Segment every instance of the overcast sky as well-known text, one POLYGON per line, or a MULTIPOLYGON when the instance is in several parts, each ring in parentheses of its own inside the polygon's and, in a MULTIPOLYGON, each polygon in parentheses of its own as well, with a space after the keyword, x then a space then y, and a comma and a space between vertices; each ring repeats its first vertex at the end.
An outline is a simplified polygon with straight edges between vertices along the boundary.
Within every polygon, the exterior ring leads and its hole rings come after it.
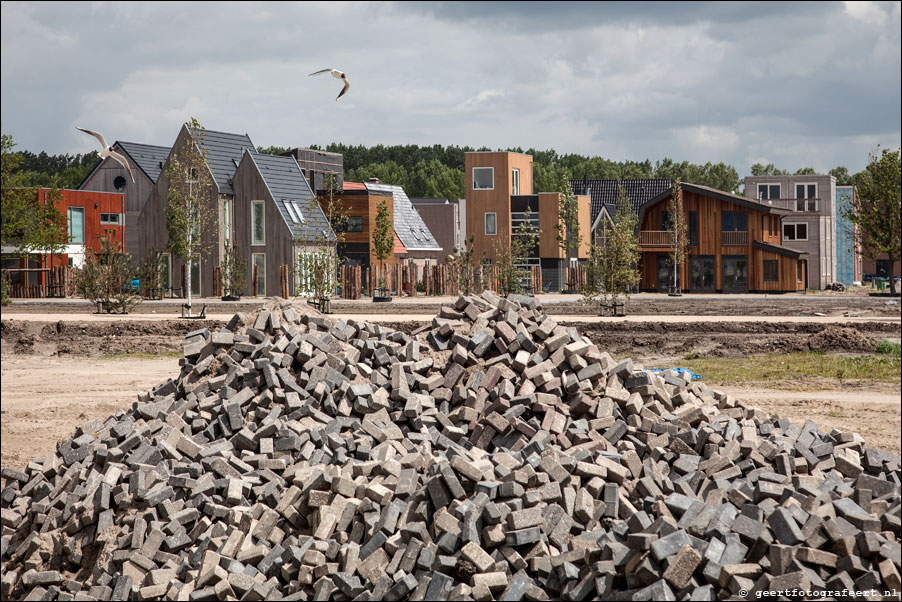
POLYGON ((874 145, 900 146, 900 2, 777 3, 437 3, 74 3, 2 2, 2 127, 22 149, 54 153, 91 151, 95 141, 74 129, 75 124, 104 132, 106 138, 170 146, 182 123, 194 115, 209 129, 249 134, 257 146, 306 146, 312 144, 448 144, 549 149, 621 160, 672 159, 731 163, 744 176, 754 162, 771 162, 788 170, 810 165, 823 172, 839 164, 860 171, 874 145), (329 66, 345 70, 352 84, 349 94, 335 102, 342 83, 328 76, 310 77, 306 74, 329 66))

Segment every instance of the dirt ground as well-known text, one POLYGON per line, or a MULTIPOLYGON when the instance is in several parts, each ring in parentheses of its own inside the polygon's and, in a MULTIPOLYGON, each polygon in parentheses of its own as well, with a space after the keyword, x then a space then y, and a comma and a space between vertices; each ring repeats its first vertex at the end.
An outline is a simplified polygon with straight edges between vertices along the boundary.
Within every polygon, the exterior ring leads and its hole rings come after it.
MULTIPOLYGON (((2 466, 22 466, 31 458, 52 453, 58 440, 71 436, 77 426, 93 418, 102 418, 131 406, 137 394, 178 374, 178 359, 172 356, 186 333, 199 327, 220 328, 222 321, 141 320, 136 314, 122 320, 89 321, 73 315, 71 320, 42 321, 38 315, 15 315, 4 311, 0 332, 2 336, 2 380, 2 466)), ((784 321, 752 322, 611 321, 602 323, 560 322, 573 325, 614 356, 630 357, 647 365, 679 360, 689 353, 712 357, 750 357, 759 354, 820 350, 826 353, 872 353, 881 339, 899 340, 899 321, 885 319, 845 323, 784 321)), ((822 379, 801 390, 792 383, 767 383, 726 389, 737 398, 766 411, 800 421, 810 417, 826 429, 836 428, 860 432, 870 444, 899 454, 902 404, 898 385, 822 379)), ((387 326, 408 332, 423 324, 418 322, 382 322, 387 326)))

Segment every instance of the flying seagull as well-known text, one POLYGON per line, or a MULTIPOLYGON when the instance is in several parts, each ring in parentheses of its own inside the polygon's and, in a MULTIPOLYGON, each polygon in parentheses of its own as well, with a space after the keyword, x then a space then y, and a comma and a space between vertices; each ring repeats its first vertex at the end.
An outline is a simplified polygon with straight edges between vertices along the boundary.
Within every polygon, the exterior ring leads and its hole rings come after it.
POLYGON ((115 151, 112 146, 108 145, 103 135, 97 132, 86 129, 76 126, 77 129, 95 137, 99 142, 102 149, 99 153, 99 156, 103 159, 107 157, 111 157, 123 166, 127 171, 133 183, 135 182, 135 178, 126 158, 121 154, 115 151))
POLYGON ((344 95, 348 91, 350 84, 347 78, 345 73, 336 69, 328 69, 328 68, 309 74, 309 76, 319 75, 326 73, 330 73, 334 78, 344 80, 344 86, 342 90, 336 99, 336 101, 344 95))

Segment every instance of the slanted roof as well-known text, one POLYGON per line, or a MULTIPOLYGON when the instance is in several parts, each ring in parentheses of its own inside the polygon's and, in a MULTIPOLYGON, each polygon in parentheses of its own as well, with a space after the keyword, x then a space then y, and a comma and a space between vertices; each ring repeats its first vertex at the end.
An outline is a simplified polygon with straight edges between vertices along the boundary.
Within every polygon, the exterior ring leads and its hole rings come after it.
POLYGON ((374 193, 391 194, 393 198, 393 223, 395 232, 404 246, 409 251, 441 251, 442 249, 414 207, 403 189, 399 186, 377 183, 366 182, 365 185, 368 191, 374 193))
POLYGON ((793 258, 798 259, 808 257, 809 253, 795 250, 759 241, 753 241, 753 247, 767 251, 776 253, 793 258))
POLYGON ((668 179, 570 179, 570 187, 574 194, 581 195, 589 195, 591 199, 591 222, 595 224, 602 207, 606 206, 609 215, 613 216, 617 213, 615 208, 620 186, 622 183, 634 212, 638 213, 640 208, 644 203, 671 188, 672 182, 668 179))
POLYGON ((234 194, 232 178, 246 150, 256 156, 257 152, 252 142, 247 134, 235 134, 203 129, 202 135, 194 135, 195 139, 199 142, 206 152, 206 159, 220 193, 225 194, 234 194))
POLYGON ((307 181, 300 169, 296 160, 290 157, 261 154, 248 151, 247 155, 254 163, 291 233, 293 238, 306 241, 325 239, 330 242, 335 241, 335 235, 307 181))
POLYGON ((118 141, 113 145, 120 147, 125 153, 152 182, 156 183, 164 164, 167 160, 171 151, 171 147, 129 142, 118 141))
POLYGON ((395 232, 393 242, 393 254, 398 255, 407 255, 407 250, 401 242, 396 233, 395 232))
MULTIPOLYGON (((768 204, 764 201, 759 201, 718 190, 710 187, 684 182, 680 184, 683 190, 696 193, 739 205, 753 210, 765 213, 784 216, 793 214, 793 211, 773 206, 768 204)), ((640 209, 640 215, 647 208, 667 198, 671 193, 671 188, 669 188, 655 197, 647 201, 640 209)))
POLYGON ((439 205, 458 204, 458 200, 450 200, 446 198, 440 197, 412 197, 410 200, 412 204, 417 205, 421 204, 424 205, 439 205))

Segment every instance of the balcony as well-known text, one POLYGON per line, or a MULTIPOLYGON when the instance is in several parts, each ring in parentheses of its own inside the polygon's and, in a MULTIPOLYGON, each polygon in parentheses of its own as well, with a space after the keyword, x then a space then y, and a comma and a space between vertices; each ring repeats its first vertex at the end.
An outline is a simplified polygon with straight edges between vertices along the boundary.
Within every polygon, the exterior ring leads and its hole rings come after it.
POLYGON ((784 199, 758 200, 758 202, 769 206, 801 213, 817 213, 820 209, 820 198, 812 198, 810 199, 784 199))
POLYGON ((639 231, 639 243, 640 247, 671 247, 672 233, 668 231, 639 231))
POLYGON ((721 236, 721 246, 747 246, 748 242, 748 231, 722 231, 721 236))

